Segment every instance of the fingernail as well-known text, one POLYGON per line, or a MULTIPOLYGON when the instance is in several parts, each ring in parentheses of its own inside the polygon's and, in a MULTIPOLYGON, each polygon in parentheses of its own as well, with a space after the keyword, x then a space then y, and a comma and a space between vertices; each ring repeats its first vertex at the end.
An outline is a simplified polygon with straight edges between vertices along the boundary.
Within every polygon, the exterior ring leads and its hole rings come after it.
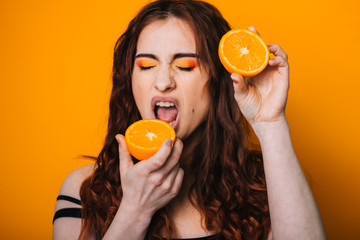
POLYGON ((172 146, 173 143, 171 139, 167 139, 166 142, 166 143, 168 146, 172 146))

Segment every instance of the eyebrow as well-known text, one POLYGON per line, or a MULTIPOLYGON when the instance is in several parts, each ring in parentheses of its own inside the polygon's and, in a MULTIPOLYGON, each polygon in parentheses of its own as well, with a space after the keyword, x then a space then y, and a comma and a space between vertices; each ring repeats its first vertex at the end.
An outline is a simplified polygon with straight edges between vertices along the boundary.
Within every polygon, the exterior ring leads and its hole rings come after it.
POLYGON ((177 59, 178 58, 189 57, 194 58, 198 58, 198 55, 193 53, 178 53, 174 55, 173 60, 177 59))
POLYGON ((135 56, 135 58, 146 57, 147 58, 151 58, 157 60, 159 59, 154 55, 152 54, 139 54, 135 56))
MULTIPOLYGON (((174 55, 173 60, 173 61, 178 58, 189 57, 193 58, 197 58, 200 57, 196 54, 192 53, 178 53, 174 55)), ((155 54, 139 53, 141 54, 138 54, 134 57, 137 58, 144 57, 148 58, 152 58, 153 59, 158 60, 157 56, 153 55, 155 54)))

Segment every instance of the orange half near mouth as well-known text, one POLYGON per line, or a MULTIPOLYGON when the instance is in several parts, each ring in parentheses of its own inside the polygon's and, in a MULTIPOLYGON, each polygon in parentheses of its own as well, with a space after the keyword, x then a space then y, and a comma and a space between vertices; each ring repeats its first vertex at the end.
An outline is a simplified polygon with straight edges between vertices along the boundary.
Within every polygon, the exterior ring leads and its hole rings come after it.
POLYGON ((144 160, 149 158, 155 154, 166 139, 171 139, 174 144, 176 135, 174 130, 168 123, 161 120, 153 119, 144 119, 134 123, 128 127, 125 133, 125 139, 128 150, 130 154, 139 160, 144 160))

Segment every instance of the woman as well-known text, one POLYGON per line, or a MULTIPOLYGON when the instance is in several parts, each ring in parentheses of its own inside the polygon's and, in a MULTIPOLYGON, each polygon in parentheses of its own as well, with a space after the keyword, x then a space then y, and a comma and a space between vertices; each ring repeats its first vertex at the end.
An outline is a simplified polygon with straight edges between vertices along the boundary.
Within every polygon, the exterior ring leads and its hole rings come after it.
POLYGON ((61 189, 54 220, 54 239, 122 239, 161 239, 165 238, 220 239, 308 239, 325 239, 320 217, 316 205, 294 153, 284 112, 287 96, 289 71, 286 53, 277 45, 270 45, 269 49, 275 56, 264 71, 251 79, 244 79, 241 75, 227 73, 219 61, 216 50, 220 39, 230 28, 217 9, 205 2, 164 0, 151 3, 144 7, 132 21, 115 46, 113 70, 113 87, 110 102, 110 113, 107 135, 104 146, 94 166, 86 166, 71 173, 64 182, 61 189), (142 118, 158 118, 169 122, 174 128, 178 137, 175 143, 165 141, 158 152, 147 160, 135 163, 127 150, 123 135, 128 125, 142 118), (262 156, 250 148, 248 122, 261 143, 262 156), (81 198, 81 214, 76 208, 81 198), (166 108, 167 102, 174 106, 166 108))

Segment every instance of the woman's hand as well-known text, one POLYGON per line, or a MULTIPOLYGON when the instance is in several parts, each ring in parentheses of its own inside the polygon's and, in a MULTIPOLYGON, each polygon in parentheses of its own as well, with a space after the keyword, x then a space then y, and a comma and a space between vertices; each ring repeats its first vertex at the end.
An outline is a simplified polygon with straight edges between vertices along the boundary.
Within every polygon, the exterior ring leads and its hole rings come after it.
POLYGON ((177 138, 173 146, 171 139, 165 140, 157 153, 147 160, 138 162, 137 164, 134 164, 130 155, 127 149, 123 135, 117 135, 116 138, 119 144, 120 171, 121 183, 123 194, 121 205, 134 212, 134 214, 138 214, 146 218, 151 218, 154 213, 159 209, 163 207, 178 194, 181 186, 184 172, 179 166, 179 160, 183 146, 182 142, 177 138))
MULTIPOLYGON (((259 74, 250 78, 245 78, 238 74, 234 73, 230 76, 234 82, 235 98, 241 111, 250 124, 254 127, 255 126, 264 123, 268 123, 277 122, 285 119, 285 109, 289 85, 289 66, 287 61, 288 59, 286 54, 279 45, 274 44, 268 46, 270 53, 274 53, 275 57, 269 60, 268 66, 259 74)), ((257 33, 254 27, 250 26, 249 29, 257 33)))
POLYGON ((134 164, 126 146, 125 140, 123 135, 117 134, 116 139, 119 144, 119 167, 123 196, 119 208, 103 239, 141 240, 145 238, 147 230, 153 215, 157 210, 163 207, 178 194, 182 183, 183 175, 183 171, 179 166, 179 160, 183 146, 181 141, 177 138, 174 145, 171 140, 165 140, 157 153, 147 160, 134 164))

